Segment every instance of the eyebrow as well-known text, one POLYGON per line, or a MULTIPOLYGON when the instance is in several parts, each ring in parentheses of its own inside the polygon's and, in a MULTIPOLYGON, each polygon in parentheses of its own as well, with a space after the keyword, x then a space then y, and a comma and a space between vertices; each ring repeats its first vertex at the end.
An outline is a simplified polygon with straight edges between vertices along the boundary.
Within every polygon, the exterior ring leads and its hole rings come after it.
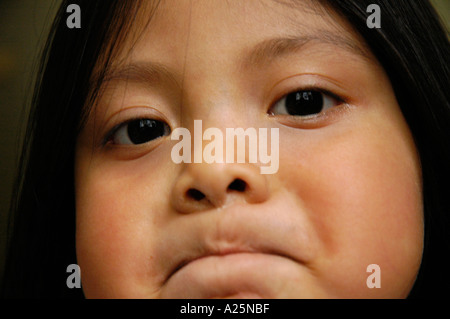
POLYGON ((328 31, 320 31, 309 35, 274 38, 262 41, 252 48, 251 48, 250 52, 245 54, 246 56, 243 62, 243 66, 260 66, 268 64, 281 57, 299 52, 307 44, 313 42, 330 45, 340 48, 354 55, 361 57, 366 60, 370 60, 367 49, 360 46, 353 40, 328 31))
POLYGON ((94 74, 92 83, 95 83, 100 80, 102 84, 115 81, 121 81, 150 84, 155 86, 162 82, 169 82, 180 88, 180 84, 177 80, 178 76, 176 72, 172 70, 160 63, 148 61, 137 61, 124 65, 112 66, 106 69, 106 71, 102 74, 94 74))
MULTIPOLYGON (((266 39, 257 44, 243 54, 242 66, 245 68, 252 67, 259 67, 270 64, 275 60, 298 52, 308 43, 315 42, 335 46, 347 51, 352 54, 363 58, 370 61, 370 57, 367 53, 367 49, 363 48, 354 41, 350 39, 328 31, 320 31, 310 35, 292 36, 266 39)), ((123 65, 111 66, 102 73, 95 73, 92 78, 92 83, 99 81, 103 84, 112 81, 120 81, 140 83, 144 83, 156 86, 162 82, 169 82, 179 88, 181 88, 181 83, 176 79, 181 79, 181 74, 160 63, 149 61, 138 61, 123 65)))

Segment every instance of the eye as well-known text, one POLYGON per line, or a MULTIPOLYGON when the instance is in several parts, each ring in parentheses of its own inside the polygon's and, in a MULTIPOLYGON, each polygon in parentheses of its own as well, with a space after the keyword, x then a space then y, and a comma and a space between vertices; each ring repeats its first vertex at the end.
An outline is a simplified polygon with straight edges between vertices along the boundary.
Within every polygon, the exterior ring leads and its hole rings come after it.
POLYGON ((125 145, 133 145, 146 143, 156 139, 170 134, 170 129, 168 125, 162 121, 150 119, 136 119, 122 124, 116 129, 114 130, 109 139, 113 144, 125 145))
POLYGON ((281 115, 302 116, 304 117, 318 114, 340 103, 338 99, 328 94, 313 90, 300 90, 288 94, 276 102, 269 112, 273 115, 281 115))

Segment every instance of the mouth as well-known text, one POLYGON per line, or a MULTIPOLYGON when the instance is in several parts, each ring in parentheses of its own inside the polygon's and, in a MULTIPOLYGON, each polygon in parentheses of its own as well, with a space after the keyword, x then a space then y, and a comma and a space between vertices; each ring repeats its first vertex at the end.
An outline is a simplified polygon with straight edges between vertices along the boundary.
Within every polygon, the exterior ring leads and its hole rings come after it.
POLYGON ((264 234, 252 232, 240 232, 228 230, 212 238, 209 237, 195 246, 197 250, 189 250, 184 247, 193 247, 184 241, 182 247, 185 255, 172 267, 165 279, 162 291, 162 298, 179 299, 192 298, 196 299, 223 298, 234 296, 233 298, 278 298, 287 283, 292 285, 292 278, 306 275, 308 266, 307 260, 299 258, 288 249, 289 245, 282 245, 283 241, 272 241, 268 238, 262 239, 264 234))
POLYGON ((286 258, 296 262, 298 262, 291 257, 287 255, 278 253, 271 251, 259 251, 252 249, 230 248, 225 251, 217 252, 208 252, 202 255, 195 256, 188 258, 182 259, 174 268, 169 274, 166 280, 166 283, 172 277, 184 268, 191 264, 195 263, 203 259, 215 257, 219 259, 223 257, 234 255, 239 255, 249 257, 254 257, 251 255, 259 254, 276 256, 286 258))
POLYGON ((180 261, 177 265, 171 272, 169 276, 170 277, 172 276, 181 269, 190 263, 194 262, 203 258, 206 258, 216 256, 218 257, 232 254, 247 253, 253 253, 256 251, 252 249, 245 249, 239 248, 235 247, 237 248, 229 248, 225 250, 219 251, 215 251, 209 250, 203 253, 188 257, 186 257, 180 261))
POLYGON ((161 264, 165 274, 161 281, 162 295, 168 298, 207 298, 254 294, 261 296, 274 296, 273 288, 287 282, 292 281, 292 274, 304 277, 305 269, 309 267, 317 251, 309 235, 311 232, 302 214, 290 215, 294 208, 287 207, 288 202, 284 201, 285 210, 274 210, 273 206, 236 206, 228 207, 219 214, 212 212, 189 216, 172 224, 174 228, 169 228, 164 231, 167 237, 162 238, 160 247, 163 258, 161 264))

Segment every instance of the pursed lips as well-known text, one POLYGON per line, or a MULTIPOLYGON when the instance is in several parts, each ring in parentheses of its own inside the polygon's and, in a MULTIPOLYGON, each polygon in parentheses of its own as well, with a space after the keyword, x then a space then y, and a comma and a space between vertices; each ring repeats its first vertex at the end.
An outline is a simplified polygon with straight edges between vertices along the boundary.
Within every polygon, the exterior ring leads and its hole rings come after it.
POLYGON ((259 251, 251 249, 245 249, 235 247, 237 248, 231 248, 221 252, 208 252, 204 254, 184 259, 178 263, 176 267, 171 271, 166 281, 167 281, 179 271, 184 267, 201 259, 211 257, 221 257, 234 254, 261 254, 274 255, 290 259, 296 262, 300 262, 298 260, 294 260, 292 257, 282 254, 273 252, 265 251, 259 251))
POLYGON ((174 276, 191 263, 210 257, 223 257, 234 254, 264 254, 287 258, 296 263, 306 265, 312 258, 315 252, 309 236, 308 223, 303 219, 304 215, 298 213, 293 216, 299 220, 293 220, 292 214, 296 211, 292 209, 276 212, 272 207, 280 207, 276 202, 271 205, 242 205, 223 208, 218 212, 204 212, 187 216, 171 224, 178 229, 167 228, 164 234, 177 234, 176 237, 165 237, 161 252, 166 259, 166 265, 173 265, 165 269, 166 274, 163 286, 174 276), (180 234, 179 228, 183 230, 180 234))

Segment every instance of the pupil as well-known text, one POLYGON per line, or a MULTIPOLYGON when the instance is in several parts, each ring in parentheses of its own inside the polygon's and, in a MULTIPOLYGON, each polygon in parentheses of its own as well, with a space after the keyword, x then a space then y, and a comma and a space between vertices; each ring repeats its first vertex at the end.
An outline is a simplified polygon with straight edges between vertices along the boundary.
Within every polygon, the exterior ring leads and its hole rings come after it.
POLYGON ((288 114, 293 115, 305 116, 319 113, 322 111, 323 103, 323 98, 321 92, 311 91, 299 91, 294 93, 287 95, 286 100, 286 107, 288 114))
POLYGON ((164 123, 155 120, 145 119, 135 121, 128 123, 128 134, 130 139, 132 143, 137 144, 141 144, 163 136, 165 133, 165 127, 164 123))

